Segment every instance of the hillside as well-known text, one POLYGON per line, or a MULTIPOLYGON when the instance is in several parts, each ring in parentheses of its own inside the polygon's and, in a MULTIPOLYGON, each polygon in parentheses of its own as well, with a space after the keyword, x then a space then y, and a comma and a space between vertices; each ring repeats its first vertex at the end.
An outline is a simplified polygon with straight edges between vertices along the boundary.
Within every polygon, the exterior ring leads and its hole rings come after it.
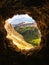
POLYGON ((26 42, 27 42, 33 45, 33 46, 38 46, 40 44, 40 40, 41 40, 41 35, 37 27, 35 24, 19 24, 19 26, 18 25, 15 28, 16 31, 19 32, 20 34, 22 34, 26 42), (35 26, 34 25, 35 25, 35 26), (17 27, 18 26, 18 27, 17 27), (36 27, 35 26, 36 26, 36 27))

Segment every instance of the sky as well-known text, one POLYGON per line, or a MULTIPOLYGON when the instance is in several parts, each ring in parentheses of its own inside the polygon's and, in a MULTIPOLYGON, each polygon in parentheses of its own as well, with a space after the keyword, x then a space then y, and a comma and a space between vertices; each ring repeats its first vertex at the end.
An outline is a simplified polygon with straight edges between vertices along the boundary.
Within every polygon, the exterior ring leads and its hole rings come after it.
POLYGON ((8 19, 8 22, 12 24, 18 24, 22 22, 30 23, 34 23, 36 21, 34 19, 27 14, 23 15, 25 14, 17 15, 19 14, 15 15, 11 18, 8 19))

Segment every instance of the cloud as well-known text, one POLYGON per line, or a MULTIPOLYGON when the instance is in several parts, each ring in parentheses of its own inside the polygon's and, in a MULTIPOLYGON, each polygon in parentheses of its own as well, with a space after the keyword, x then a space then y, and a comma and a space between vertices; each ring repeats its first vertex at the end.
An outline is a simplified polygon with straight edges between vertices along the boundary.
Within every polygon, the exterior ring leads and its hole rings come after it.
POLYGON ((23 15, 25 14, 20 15, 16 14, 18 15, 15 15, 11 18, 8 19, 9 23, 13 24, 17 24, 23 22, 27 22, 27 23, 31 22, 32 23, 33 22, 34 24, 35 20, 33 18, 32 20, 32 16, 31 18, 28 14, 23 15))

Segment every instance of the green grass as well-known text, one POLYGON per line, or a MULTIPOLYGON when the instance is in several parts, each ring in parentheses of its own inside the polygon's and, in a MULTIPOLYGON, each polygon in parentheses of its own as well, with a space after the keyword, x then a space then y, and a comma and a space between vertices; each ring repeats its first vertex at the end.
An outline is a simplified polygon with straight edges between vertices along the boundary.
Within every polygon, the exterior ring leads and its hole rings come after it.
POLYGON ((38 33, 38 29, 34 27, 30 27, 26 26, 27 27, 21 27, 16 29, 16 31, 23 35, 24 38, 26 42, 27 42, 33 45, 34 46, 38 46, 39 45, 41 40, 41 36, 39 32, 38 33))
POLYGON ((38 39, 34 39, 30 42, 34 45, 39 45, 41 40, 41 38, 36 38, 38 39))

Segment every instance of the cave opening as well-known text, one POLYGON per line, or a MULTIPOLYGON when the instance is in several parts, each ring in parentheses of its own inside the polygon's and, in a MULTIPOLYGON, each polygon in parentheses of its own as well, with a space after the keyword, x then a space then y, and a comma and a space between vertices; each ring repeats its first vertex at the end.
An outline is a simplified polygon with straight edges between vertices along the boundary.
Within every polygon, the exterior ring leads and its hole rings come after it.
POLYGON ((29 49, 34 48, 40 46, 41 38, 41 34, 40 30, 39 30, 36 22, 32 17, 27 14, 19 14, 15 15, 11 18, 7 19, 5 22, 5 28, 7 32, 7 36, 6 37, 11 40, 13 41, 14 45, 16 45, 19 49, 24 50, 24 49, 27 50, 31 50, 29 49))
POLYGON ((5 65, 3 64, 8 65, 8 64, 11 65, 37 65, 35 64, 40 65, 49 65, 49 0, 0 0, 0 65, 5 65), (32 46, 28 44, 24 44, 24 40, 22 36, 20 35, 19 34, 19 37, 17 32, 15 32, 15 30, 14 29, 10 29, 10 25, 12 28, 13 26, 7 22, 4 22, 8 20, 6 19, 13 17, 13 15, 16 15, 17 13, 19 14, 23 13, 22 14, 24 13, 25 15, 25 13, 29 15, 33 18, 34 18, 35 22, 37 22, 37 24, 38 28, 42 35, 41 37, 41 41, 38 48, 38 45, 36 48, 35 46, 33 47, 32 48, 33 44, 32 46), (21 40, 22 39, 20 44, 20 36, 21 36, 21 40), (15 34, 14 36, 13 33, 16 33, 17 33, 17 35, 15 34), (9 28, 6 26, 7 24, 9 27, 9 28), (30 55, 28 56, 26 58, 26 55, 30 55), (19 43, 17 42, 18 40, 19 42, 19 43), (5 25, 5 29, 4 27, 5 25), (15 41, 16 39, 16 43, 15 41))

